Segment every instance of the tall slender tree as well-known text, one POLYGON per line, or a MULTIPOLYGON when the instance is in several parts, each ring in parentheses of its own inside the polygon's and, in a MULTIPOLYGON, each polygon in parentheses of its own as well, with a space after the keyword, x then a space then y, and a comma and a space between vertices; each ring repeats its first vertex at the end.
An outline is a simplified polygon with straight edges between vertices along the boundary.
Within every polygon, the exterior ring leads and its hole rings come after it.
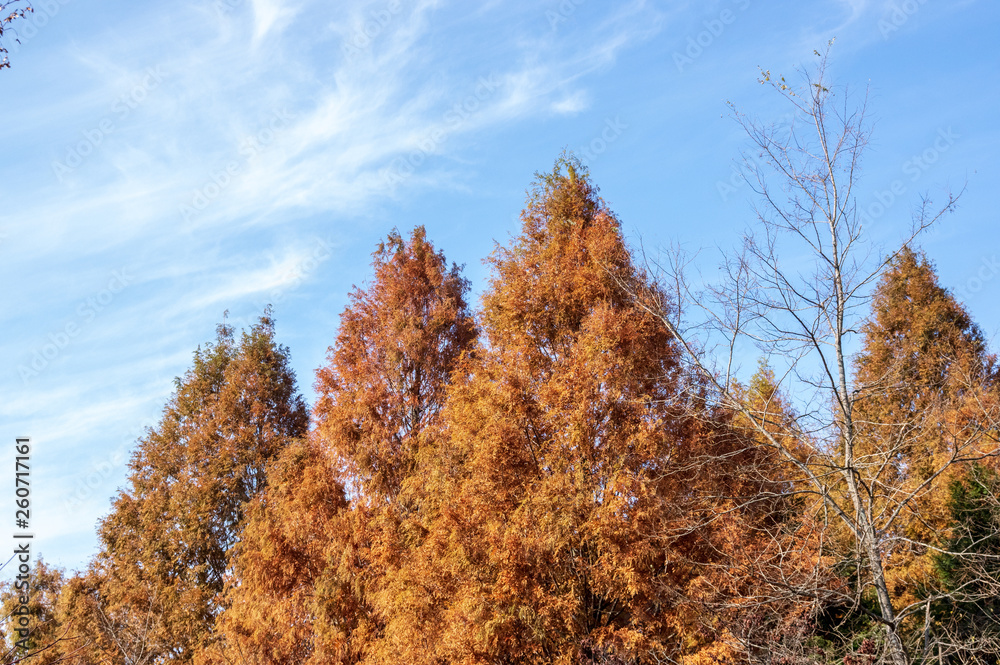
POLYGON ((387 625, 394 615, 406 611, 399 596, 387 590, 394 575, 405 566, 419 528, 422 505, 411 495, 401 499, 404 488, 419 484, 421 448, 437 427, 449 380, 463 352, 475 340, 476 330, 465 299, 469 287, 458 266, 448 264, 419 227, 406 240, 395 230, 373 253, 373 281, 352 293, 326 364, 317 371, 316 428, 308 442, 271 468, 272 486, 254 506, 236 564, 238 584, 230 590, 232 605, 221 621, 231 652, 253 654, 252 663, 329 663, 382 662, 386 641, 394 639, 387 625))
POLYGON ((319 396, 315 411, 318 435, 341 467, 358 497, 375 504, 393 500, 415 468, 422 432, 436 423, 451 373, 460 356, 476 337, 475 326, 465 301, 469 285, 456 265, 448 266, 443 253, 435 251, 421 226, 406 240, 394 231, 373 255, 374 282, 366 289, 356 289, 342 317, 336 344, 329 349, 328 365, 318 370, 316 385, 319 396))

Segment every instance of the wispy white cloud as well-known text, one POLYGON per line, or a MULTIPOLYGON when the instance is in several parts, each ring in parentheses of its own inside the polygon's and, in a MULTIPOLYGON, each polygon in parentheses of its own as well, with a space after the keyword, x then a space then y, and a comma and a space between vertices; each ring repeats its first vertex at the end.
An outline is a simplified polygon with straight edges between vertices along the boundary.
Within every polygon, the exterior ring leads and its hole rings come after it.
POLYGON ((264 37, 274 30, 280 31, 289 25, 294 18, 297 11, 290 3, 279 0, 252 0, 252 9, 254 16, 253 42, 256 47, 264 37))
POLYGON ((552 104, 552 110, 558 114, 574 114, 584 110, 589 106, 590 101, 588 92, 580 90, 552 104))

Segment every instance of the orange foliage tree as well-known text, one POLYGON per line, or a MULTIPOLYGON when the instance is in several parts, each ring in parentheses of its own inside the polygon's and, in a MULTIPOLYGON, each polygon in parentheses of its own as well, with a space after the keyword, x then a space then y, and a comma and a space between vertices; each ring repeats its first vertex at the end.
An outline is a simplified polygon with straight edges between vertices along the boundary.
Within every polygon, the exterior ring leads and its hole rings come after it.
POLYGON ((26 580, 0 582, 0 613, 4 620, 0 627, 0 662, 7 663, 23 662, 38 665, 53 665, 60 662, 66 662, 68 658, 86 648, 86 639, 80 636, 70 623, 64 620, 60 601, 65 582, 63 571, 46 563, 40 556, 33 564, 26 580), (27 619, 26 627, 21 627, 21 616, 27 619), (20 633, 17 629, 30 631, 26 634, 20 633), (27 614, 22 614, 22 607, 26 609, 27 614))
POLYGON ((427 451, 415 496, 426 496, 420 546, 394 588, 410 605, 393 615, 400 624, 385 662, 484 663, 656 662, 699 647, 680 598, 685 585, 699 574, 689 561, 708 552, 691 528, 694 488, 717 477, 685 462, 724 442, 698 405, 698 387, 680 373, 675 345, 654 317, 634 305, 622 283, 634 286, 644 278, 632 263, 618 223, 577 160, 564 157, 550 174, 540 176, 522 215, 523 229, 508 247, 498 247, 490 260, 495 272, 483 302, 483 342, 461 366, 443 414, 444 428, 427 451))
MULTIPOLYGON (((317 370, 313 431, 284 348, 276 344, 270 312, 239 338, 225 324, 180 380, 160 422, 137 443, 127 484, 98 528, 102 549, 88 570, 69 579, 39 563, 38 639, 55 645, 37 662, 154 664, 644 665, 648 663, 864 662, 995 655, 1000 635, 972 644, 998 590, 995 535, 983 523, 1000 516, 994 489, 997 445, 996 362, 966 311, 939 284, 926 258, 904 247, 868 273, 845 252, 861 233, 842 202, 767 226, 809 240, 823 214, 831 237, 812 286, 819 302, 782 277, 775 243, 746 240, 744 254, 727 264, 733 283, 715 293, 721 308, 712 321, 731 350, 748 334, 784 365, 778 377, 765 360, 746 385, 734 378, 732 359, 719 372, 680 324, 683 275, 672 297, 635 263, 616 218, 577 159, 565 156, 533 184, 518 235, 488 258, 493 272, 477 323, 466 302, 470 285, 418 227, 407 239, 395 231, 374 251, 372 281, 352 293, 325 365, 317 370), (877 280, 869 319, 852 324, 863 289, 877 280), (819 381, 806 375, 802 348, 824 360, 819 381), (864 346, 851 365, 845 340, 860 328, 864 346), (815 400, 787 397, 787 385, 816 387, 815 400)), ((842 173, 835 159, 815 165, 810 152, 798 183, 807 197, 842 173)), ((822 126, 829 91, 819 84, 809 98, 791 97, 822 126)), ((759 132, 750 134, 794 164, 801 147, 759 132)), ((847 121, 841 139, 856 141, 845 155, 856 160, 864 137, 847 121)))
POLYGON ((101 548, 88 579, 79 581, 78 607, 91 612, 89 628, 93 642, 114 662, 144 659, 148 662, 192 662, 196 652, 213 639, 213 623, 223 606, 222 594, 231 565, 230 550, 241 538, 247 504, 266 487, 265 467, 293 440, 307 434, 308 414, 289 365, 288 350, 275 342, 273 321, 268 313, 238 340, 229 326, 219 326, 217 340, 195 354, 193 367, 180 380, 158 426, 149 430, 139 442, 131 460, 129 482, 113 502, 112 511, 98 526, 101 548))
POLYGON ((316 428, 309 442, 272 467, 273 485, 254 506, 236 564, 239 583, 231 589, 232 606, 220 622, 231 646, 249 662, 274 663, 382 662, 389 618, 397 609, 398 597, 385 591, 390 574, 404 566, 420 504, 400 498, 404 486, 418 481, 418 461, 428 432, 437 428, 449 378, 462 354, 477 334, 465 300, 469 285, 456 265, 449 267, 443 254, 435 250, 420 227, 407 240, 394 231, 373 253, 373 283, 352 293, 327 365, 317 370, 316 428))
POLYGON ((338 535, 334 531, 344 527, 337 519, 347 504, 343 487, 334 476, 327 458, 311 440, 300 440, 292 443, 267 467, 268 489, 248 506, 243 537, 236 547, 233 567, 234 573, 226 592, 226 608, 216 622, 222 641, 199 654, 201 663, 234 663, 259 664, 336 662, 316 646, 316 605, 319 597, 325 597, 346 615, 353 596, 349 589, 336 593, 315 586, 327 563, 326 552, 328 542, 338 535))
POLYGON ((932 645, 922 643, 942 622, 930 612, 937 598, 952 595, 936 580, 935 561, 952 538, 951 485, 964 479, 975 461, 994 466, 999 452, 996 423, 1000 419, 996 359, 988 350, 984 337, 963 306, 939 284, 934 269, 925 256, 906 247, 894 258, 875 291, 871 315, 863 327, 864 347, 856 359, 857 399, 855 409, 859 432, 859 472, 885 517, 885 547, 895 564, 886 571, 890 592, 900 608, 900 615, 921 652, 932 645))

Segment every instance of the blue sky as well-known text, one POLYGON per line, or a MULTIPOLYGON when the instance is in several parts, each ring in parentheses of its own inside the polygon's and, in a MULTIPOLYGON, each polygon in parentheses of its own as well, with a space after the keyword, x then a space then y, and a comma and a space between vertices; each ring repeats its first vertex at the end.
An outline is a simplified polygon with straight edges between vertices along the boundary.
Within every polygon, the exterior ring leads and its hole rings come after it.
MULTIPOLYGON (((1000 54, 1000 4, 986 0, 819 0, 812 2, 733 0, 714 2, 559 0, 452 2, 443 0, 379 1, 185 0, 170 3, 46 0, 17 28, 21 44, 7 40, 12 68, 1 72, 0 265, 4 286, 0 415, 6 440, 1 465, 13 474, 13 437, 33 436, 33 530, 45 559, 69 568, 83 567, 97 546, 93 528, 126 476, 128 453, 144 426, 153 425, 196 346, 212 339, 225 309, 237 324, 254 319, 268 301, 275 305, 279 340, 290 347, 301 388, 311 402, 314 372, 334 338, 347 293, 367 278, 371 250, 390 229, 425 225, 432 240, 466 270, 478 295, 487 275, 482 259, 513 232, 534 172, 549 169, 564 147, 578 151, 633 242, 652 247, 677 242, 702 253, 699 267, 710 275, 717 262, 716 246, 730 246, 752 219, 752 191, 729 181, 745 139, 725 103, 767 119, 779 119, 790 110, 771 90, 757 83, 758 67, 792 75, 834 36, 830 71, 835 82, 869 94, 875 133, 864 163, 859 202, 867 207, 894 187, 900 193, 869 226, 875 240, 890 244, 904 235, 918 197, 967 187, 958 209, 924 243, 946 286, 957 291, 995 345, 1000 321, 995 295, 1000 269, 1000 223, 993 198, 1000 178, 1000 54)), ((13 489, 0 492, 0 515, 13 515, 13 489)))

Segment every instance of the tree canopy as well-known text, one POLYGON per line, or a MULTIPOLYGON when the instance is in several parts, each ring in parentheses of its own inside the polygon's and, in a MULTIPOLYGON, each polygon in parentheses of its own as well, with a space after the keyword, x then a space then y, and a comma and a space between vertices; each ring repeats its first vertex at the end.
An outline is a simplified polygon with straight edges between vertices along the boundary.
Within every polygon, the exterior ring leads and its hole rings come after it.
POLYGON ((23 611, 18 587, 0 585, 3 612, 29 612, 31 642, 18 645, 9 626, 2 634, 7 662, 168 664, 639 665, 669 663, 843 665, 1000 662, 1000 405, 997 360, 966 307, 944 286, 915 238, 935 217, 922 216, 900 246, 880 253, 867 243, 852 194, 869 131, 863 114, 839 114, 822 66, 801 91, 776 83, 777 91, 812 121, 813 136, 735 116, 768 159, 749 168, 763 201, 758 225, 723 262, 722 280, 699 289, 675 255, 667 268, 629 246, 620 221, 580 160, 565 153, 530 186, 518 231, 485 260, 491 272, 477 307, 469 303, 471 284, 419 226, 405 235, 394 229, 374 250, 369 278, 350 293, 323 365, 315 371, 315 404, 306 406, 270 310, 243 332, 223 323, 176 383, 159 422, 137 441, 125 482, 97 529, 101 549, 85 571, 68 574, 39 560, 30 576, 31 600, 23 611), (811 270, 787 271, 786 251, 809 255, 811 270), (739 367, 755 344, 759 359, 752 373, 739 367))

